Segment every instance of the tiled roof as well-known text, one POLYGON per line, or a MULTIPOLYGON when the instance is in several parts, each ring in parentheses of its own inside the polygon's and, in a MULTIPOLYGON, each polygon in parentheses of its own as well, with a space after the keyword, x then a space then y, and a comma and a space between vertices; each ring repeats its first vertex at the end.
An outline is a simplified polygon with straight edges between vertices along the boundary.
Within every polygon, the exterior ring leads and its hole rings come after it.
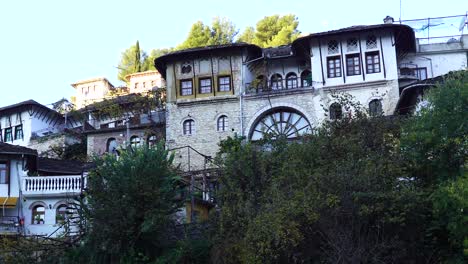
POLYGON ((9 144, 0 142, 0 154, 15 155, 29 155, 36 156, 38 155, 36 150, 25 147, 14 145, 9 144))
POLYGON ((85 163, 80 161, 70 160, 62 160, 40 157, 38 159, 37 171, 41 173, 50 173, 66 175, 74 175, 81 174, 85 163))

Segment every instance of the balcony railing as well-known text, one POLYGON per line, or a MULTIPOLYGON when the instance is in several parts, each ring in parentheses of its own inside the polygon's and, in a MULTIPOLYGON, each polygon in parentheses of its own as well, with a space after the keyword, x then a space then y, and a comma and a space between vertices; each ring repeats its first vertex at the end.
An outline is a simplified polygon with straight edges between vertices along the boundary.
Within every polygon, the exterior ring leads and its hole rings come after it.
POLYGON ((297 78, 290 78, 278 80, 271 80, 267 82, 265 81, 256 81, 246 84, 246 94, 258 94, 277 93, 281 92, 298 90, 309 89, 313 89, 312 82, 310 79, 304 79, 299 77, 297 78))
POLYGON ((19 222, 19 217, 15 216, 0 216, 0 235, 6 235, 10 234, 14 235, 15 234, 19 234, 21 231, 21 226, 19 222))
POLYGON ((62 176, 28 177, 23 179, 23 194, 26 196, 39 196, 43 195, 50 196, 58 196, 68 194, 79 194, 86 185, 86 178, 79 175, 72 175, 70 176, 62 176))

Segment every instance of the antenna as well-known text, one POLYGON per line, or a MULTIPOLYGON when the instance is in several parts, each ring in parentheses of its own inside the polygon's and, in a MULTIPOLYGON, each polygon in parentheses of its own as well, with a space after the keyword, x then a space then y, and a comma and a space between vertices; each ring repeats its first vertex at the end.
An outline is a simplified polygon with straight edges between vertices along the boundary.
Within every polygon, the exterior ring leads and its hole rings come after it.
POLYGON ((402 17, 401 18, 402 10, 402 0, 400 0, 399 4, 400 2, 399 11, 399 19, 401 25, 401 21, 402 17))
POLYGON ((463 30, 465 26, 467 23, 467 16, 465 16, 467 15, 463 16, 461 21, 460 22, 459 28, 458 28, 460 32, 463 32, 463 30))

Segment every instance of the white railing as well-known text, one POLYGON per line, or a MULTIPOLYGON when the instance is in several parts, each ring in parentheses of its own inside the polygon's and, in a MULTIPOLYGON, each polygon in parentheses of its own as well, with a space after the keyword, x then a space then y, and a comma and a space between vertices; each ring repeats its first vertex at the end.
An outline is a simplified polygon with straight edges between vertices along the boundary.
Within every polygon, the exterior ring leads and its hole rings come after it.
POLYGON ((39 176, 35 177, 33 176, 27 177, 23 179, 23 194, 27 196, 28 195, 57 195, 72 194, 76 194, 80 193, 82 189, 86 186, 86 178, 84 178, 80 175, 73 175, 69 176, 39 176))

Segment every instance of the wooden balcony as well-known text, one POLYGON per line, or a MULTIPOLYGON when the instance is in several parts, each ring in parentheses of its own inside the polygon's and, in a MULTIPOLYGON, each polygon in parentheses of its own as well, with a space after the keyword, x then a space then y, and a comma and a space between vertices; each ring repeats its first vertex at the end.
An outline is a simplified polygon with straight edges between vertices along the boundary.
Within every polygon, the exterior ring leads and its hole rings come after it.
POLYGON ((86 187, 86 178, 79 175, 69 175, 65 176, 42 176, 34 177, 34 176, 23 178, 23 195, 27 197, 38 197, 43 196, 56 197, 60 197, 72 195, 76 195, 80 194, 82 190, 86 187))
POLYGON ((263 95, 267 94, 288 93, 306 90, 311 90, 314 88, 310 79, 303 79, 298 77, 296 78, 291 78, 283 79, 272 81, 257 81, 250 83, 245 84, 245 91, 246 95, 263 95))

